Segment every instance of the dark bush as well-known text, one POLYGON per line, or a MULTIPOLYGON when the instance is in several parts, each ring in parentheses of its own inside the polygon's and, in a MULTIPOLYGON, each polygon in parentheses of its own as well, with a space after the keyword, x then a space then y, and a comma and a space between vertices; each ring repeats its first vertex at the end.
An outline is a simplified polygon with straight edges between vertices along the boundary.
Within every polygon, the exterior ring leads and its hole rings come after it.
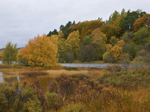
POLYGON ((77 54, 77 58, 82 62, 88 61, 88 62, 96 60, 96 55, 97 53, 95 48, 91 45, 84 45, 86 46, 81 46, 77 54))
POLYGON ((48 75, 48 73, 43 71, 30 71, 26 72, 21 72, 20 75, 22 75, 30 77, 39 76, 44 75, 48 75))
POLYGON ((120 65, 111 65, 113 66, 109 66, 105 69, 111 72, 120 72, 122 69, 120 65))

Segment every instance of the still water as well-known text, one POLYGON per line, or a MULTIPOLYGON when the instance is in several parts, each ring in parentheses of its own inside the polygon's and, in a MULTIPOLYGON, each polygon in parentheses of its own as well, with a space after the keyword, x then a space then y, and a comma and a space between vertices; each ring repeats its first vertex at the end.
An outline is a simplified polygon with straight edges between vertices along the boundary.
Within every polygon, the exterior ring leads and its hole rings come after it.
POLYGON ((17 82, 19 83, 22 82, 26 81, 27 82, 32 83, 37 80, 39 80, 41 87, 45 90, 47 90, 51 82, 54 81, 54 78, 48 76, 44 76, 30 77, 17 75, 11 76, 10 73, 8 74, 1 72, 0 73, 0 83, 5 83, 3 82, 14 84, 17 82))

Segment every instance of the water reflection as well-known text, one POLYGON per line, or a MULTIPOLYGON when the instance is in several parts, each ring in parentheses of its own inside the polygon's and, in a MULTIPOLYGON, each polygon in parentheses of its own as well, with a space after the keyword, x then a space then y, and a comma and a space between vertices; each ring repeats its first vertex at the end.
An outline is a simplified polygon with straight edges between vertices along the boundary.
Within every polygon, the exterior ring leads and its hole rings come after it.
POLYGON ((0 83, 4 82, 3 75, 2 71, 1 73, 0 71, 0 83))
POLYGON ((25 81, 29 83, 33 83, 37 80, 39 80, 40 84, 41 87, 46 91, 50 84, 54 79, 54 78, 47 76, 32 77, 22 76, 17 75, 15 76, 10 76, 11 74, 10 73, 6 74, 5 72, 5 74, 2 72, 0 72, 0 83, 6 82, 9 83, 14 83, 19 82, 17 83, 24 82, 25 81), (9 75, 10 77, 7 76, 9 75), (4 77, 5 76, 6 76, 8 77, 4 77))

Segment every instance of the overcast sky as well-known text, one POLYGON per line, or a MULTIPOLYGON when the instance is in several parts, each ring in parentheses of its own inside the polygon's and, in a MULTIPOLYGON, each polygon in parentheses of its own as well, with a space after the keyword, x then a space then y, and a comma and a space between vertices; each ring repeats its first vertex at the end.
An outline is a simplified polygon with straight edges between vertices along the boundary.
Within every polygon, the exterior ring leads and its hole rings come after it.
POLYGON ((1 48, 5 47, 7 43, 11 41, 13 44, 17 43, 17 47, 23 47, 28 43, 29 39, 34 38, 38 34, 42 35, 43 33, 48 34, 49 31, 53 31, 53 29, 59 29, 60 24, 64 25, 69 21, 74 21, 74 19, 76 23, 80 21, 90 20, 94 20, 98 19, 98 17, 102 18, 104 21, 109 18, 110 15, 116 10, 120 12, 124 7, 126 11, 129 9, 132 11, 134 11, 138 9, 142 9, 144 11, 148 13, 150 13, 150 0, 0 0, 0 48, 1 48))

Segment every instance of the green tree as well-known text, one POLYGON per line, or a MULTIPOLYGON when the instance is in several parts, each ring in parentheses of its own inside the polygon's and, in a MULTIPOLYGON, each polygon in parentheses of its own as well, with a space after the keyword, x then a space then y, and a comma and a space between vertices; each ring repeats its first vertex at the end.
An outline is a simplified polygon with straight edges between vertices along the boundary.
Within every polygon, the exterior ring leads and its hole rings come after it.
POLYGON ((127 15, 121 22, 120 27, 121 27, 123 31, 132 31, 133 29, 133 25, 136 19, 139 19, 137 18, 144 16, 142 15, 146 13, 144 12, 142 12, 138 10, 137 11, 133 11, 131 12, 129 11, 128 10, 127 15))
POLYGON ((106 24, 102 26, 101 26, 100 30, 105 34, 106 34, 107 40, 109 42, 112 36, 116 36, 114 37, 119 38, 120 34, 120 28, 117 26, 110 24, 106 24))
POLYGON ((109 16, 109 20, 105 22, 108 24, 110 24, 118 18, 120 17, 120 16, 119 12, 115 10, 114 13, 109 16))
POLYGON ((89 61, 94 61, 96 58, 97 53, 95 48, 91 45, 84 45, 86 46, 81 46, 78 52, 78 56, 77 54, 78 59, 82 62, 86 61, 91 62, 89 61))
POLYGON ((118 41, 118 39, 114 36, 112 36, 110 40, 110 43, 113 47, 118 41))
POLYGON ((147 43, 148 41, 147 40, 149 39, 150 35, 150 29, 143 27, 142 28, 133 34, 133 38, 132 39, 137 43, 135 44, 142 45, 143 45, 147 43))
POLYGON ((125 43, 126 44, 130 44, 131 42, 131 40, 133 36, 132 32, 125 32, 121 38, 125 43))
POLYGON ((6 46, 6 48, 4 48, 2 56, 2 62, 7 64, 11 64, 12 62, 16 62, 17 60, 18 49, 17 48, 17 44, 14 45, 10 42, 8 42, 6 46))
POLYGON ((98 60, 102 60, 103 56, 103 55, 106 51, 106 47, 105 42, 104 44, 101 38, 96 38, 93 42, 92 40, 92 45, 96 50, 96 59, 98 60))
POLYGON ((81 46, 90 45, 93 40, 90 35, 86 35, 83 39, 82 44, 81 42, 81 46))
POLYGON ((65 26, 63 25, 60 26, 60 30, 62 31, 64 35, 63 34, 63 38, 67 39, 67 38, 72 31, 73 33, 73 29, 70 27, 75 24, 75 22, 71 23, 73 22, 69 21, 68 22, 65 26))
POLYGON ((66 42, 67 40, 68 48, 70 48, 70 49, 73 53, 74 54, 74 58, 76 58, 76 52, 78 51, 79 47, 79 41, 80 43, 79 35, 79 31, 77 31, 79 30, 75 31, 69 34, 69 37, 68 35, 66 42))
POLYGON ((121 12, 121 15, 114 21, 111 23, 114 24, 116 26, 120 26, 122 20, 126 17, 126 13, 124 7, 121 12))
POLYGON ((47 35, 47 36, 56 35, 58 34, 58 32, 55 28, 54 30, 49 32, 47 35))

